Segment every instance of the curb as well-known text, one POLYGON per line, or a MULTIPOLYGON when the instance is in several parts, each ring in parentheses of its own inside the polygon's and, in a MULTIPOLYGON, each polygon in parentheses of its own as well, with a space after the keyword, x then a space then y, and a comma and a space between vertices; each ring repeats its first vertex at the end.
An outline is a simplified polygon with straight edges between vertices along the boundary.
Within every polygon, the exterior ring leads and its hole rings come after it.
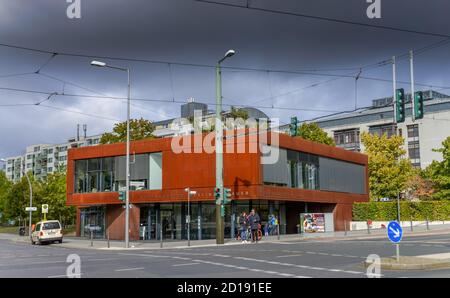
MULTIPOLYGON (((400 260, 400 263, 397 263, 395 258, 381 258, 380 267, 381 269, 390 270, 427 270, 442 269, 446 269, 450 268, 450 259, 430 261, 429 259, 416 257, 409 257, 408 259, 411 263, 400 260)), ((374 264, 373 262, 368 262, 364 261, 363 264, 365 268, 366 268, 374 264)))

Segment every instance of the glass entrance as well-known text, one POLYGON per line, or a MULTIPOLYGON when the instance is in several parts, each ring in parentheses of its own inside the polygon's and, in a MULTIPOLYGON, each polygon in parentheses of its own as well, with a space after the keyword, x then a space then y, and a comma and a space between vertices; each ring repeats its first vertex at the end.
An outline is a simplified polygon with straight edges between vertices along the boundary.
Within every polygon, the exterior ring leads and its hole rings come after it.
POLYGON ((92 207, 90 208, 86 208, 81 210, 80 215, 80 233, 81 237, 90 237, 92 231, 94 238, 105 238, 105 207, 92 207))

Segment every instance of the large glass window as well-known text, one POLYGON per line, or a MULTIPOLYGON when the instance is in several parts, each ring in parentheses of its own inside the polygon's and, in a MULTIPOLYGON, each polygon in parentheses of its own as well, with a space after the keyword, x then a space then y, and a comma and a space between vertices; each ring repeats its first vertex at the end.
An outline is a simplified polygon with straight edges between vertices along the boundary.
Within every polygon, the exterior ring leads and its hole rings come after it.
MULTIPOLYGON (((126 186, 126 160, 125 156, 99 158, 75 161, 75 193, 96 192, 102 192, 117 191, 126 186)), ((162 189, 162 153, 156 153, 132 155, 130 159, 130 190, 158 189, 162 189)))

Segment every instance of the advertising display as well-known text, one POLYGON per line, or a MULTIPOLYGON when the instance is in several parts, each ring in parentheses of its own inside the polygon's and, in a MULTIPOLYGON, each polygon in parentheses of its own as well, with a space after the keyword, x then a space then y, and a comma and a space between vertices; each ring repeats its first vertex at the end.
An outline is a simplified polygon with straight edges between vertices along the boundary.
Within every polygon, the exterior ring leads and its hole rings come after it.
POLYGON ((308 233, 325 232, 325 214, 323 213, 303 213, 301 214, 300 215, 301 225, 301 229, 303 233, 308 233))

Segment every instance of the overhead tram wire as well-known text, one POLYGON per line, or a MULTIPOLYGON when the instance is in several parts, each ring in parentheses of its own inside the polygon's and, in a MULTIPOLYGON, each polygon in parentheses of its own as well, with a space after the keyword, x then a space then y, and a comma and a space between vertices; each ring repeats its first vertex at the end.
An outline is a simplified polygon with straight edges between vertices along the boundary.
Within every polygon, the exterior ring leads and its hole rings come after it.
POLYGON ((422 31, 402 28, 391 26, 380 25, 364 23, 353 21, 334 18, 329 17, 325 17, 294 12, 289 11, 277 10, 247 5, 247 6, 235 4, 216 1, 208 0, 193 0, 191 1, 202 3, 227 7, 257 11, 265 13, 286 15, 291 16, 329 22, 339 23, 364 27, 386 30, 429 36, 435 37, 439 37, 450 38, 450 35, 441 33, 422 31))

